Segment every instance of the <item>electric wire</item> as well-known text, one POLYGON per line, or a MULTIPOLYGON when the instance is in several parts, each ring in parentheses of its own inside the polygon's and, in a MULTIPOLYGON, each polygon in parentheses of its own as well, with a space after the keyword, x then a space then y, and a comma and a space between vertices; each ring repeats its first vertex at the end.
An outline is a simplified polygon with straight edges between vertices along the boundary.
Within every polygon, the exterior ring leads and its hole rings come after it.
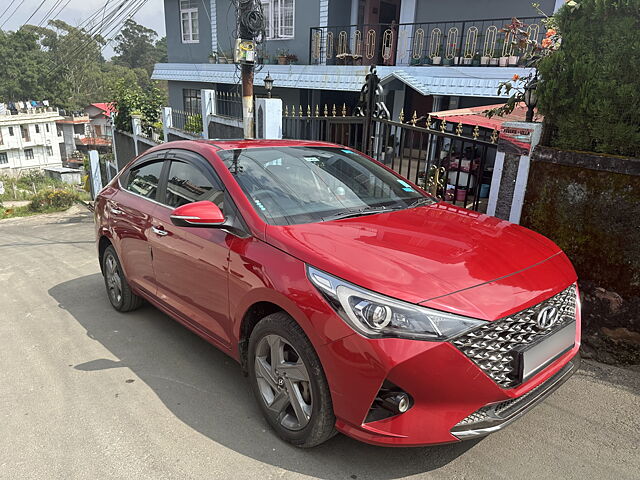
POLYGON ((11 19, 20 8, 25 1, 26 0, 22 0, 9 16, 8 16, 0 26, 0 29, 11 19))

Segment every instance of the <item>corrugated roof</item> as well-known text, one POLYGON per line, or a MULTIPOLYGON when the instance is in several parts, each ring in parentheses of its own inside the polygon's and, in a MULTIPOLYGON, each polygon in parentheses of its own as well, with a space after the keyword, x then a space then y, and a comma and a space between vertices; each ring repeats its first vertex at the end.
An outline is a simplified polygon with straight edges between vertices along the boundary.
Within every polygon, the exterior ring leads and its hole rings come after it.
MULTIPOLYGON (((523 77, 529 73, 529 69, 514 67, 399 66, 379 66, 377 70, 383 85, 395 79, 403 82, 423 95, 444 95, 507 98, 505 94, 498 96, 497 89, 500 82, 511 79, 515 73, 523 77)), ((273 79, 276 87, 359 92, 369 70, 368 66, 284 65, 265 65, 260 72, 255 74, 254 85, 263 85, 264 77, 269 73, 273 79)), ((152 76, 153 80, 165 80, 210 83, 237 84, 240 82, 240 71, 233 64, 198 64, 168 63, 156 65, 152 76)))
MULTIPOLYGON (((460 123, 473 126, 477 125, 485 128, 501 130, 504 122, 524 122, 526 117, 527 107, 522 104, 516 106, 512 113, 502 116, 496 116, 489 118, 482 112, 502 106, 504 104, 496 104, 494 105, 478 106, 459 109, 439 111, 430 113, 435 119, 445 119, 449 122, 454 123, 460 123)), ((534 121, 542 121, 543 117, 536 111, 534 115, 534 121)))

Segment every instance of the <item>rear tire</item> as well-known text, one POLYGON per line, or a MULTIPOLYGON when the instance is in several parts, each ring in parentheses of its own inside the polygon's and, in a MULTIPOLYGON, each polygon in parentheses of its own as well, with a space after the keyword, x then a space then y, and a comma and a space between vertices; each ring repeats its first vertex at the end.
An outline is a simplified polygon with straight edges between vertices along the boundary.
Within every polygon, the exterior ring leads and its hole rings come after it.
POLYGON ((124 275, 121 264, 113 246, 108 246, 104 252, 102 261, 103 273, 108 296, 110 302, 114 309, 120 312, 127 312, 132 311, 140 307, 143 303, 143 299, 135 294, 132 290, 124 275))
POLYGON ((328 384, 319 359, 312 345, 301 328, 290 316, 283 312, 277 312, 266 317, 257 324, 250 337, 248 355, 248 370, 254 394, 267 421, 281 438, 299 447, 306 448, 317 446, 335 435, 335 418, 328 384))

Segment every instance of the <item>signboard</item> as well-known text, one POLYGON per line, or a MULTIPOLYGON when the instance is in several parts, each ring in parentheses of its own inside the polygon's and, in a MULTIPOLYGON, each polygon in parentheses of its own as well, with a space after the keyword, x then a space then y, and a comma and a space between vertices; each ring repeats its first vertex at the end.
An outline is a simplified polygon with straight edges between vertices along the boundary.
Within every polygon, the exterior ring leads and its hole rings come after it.
POLYGON ((517 127, 510 127, 504 126, 501 131, 500 134, 497 147, 499 152, 503 152, 507 154, 515 154, 523 156, 530 156, 533 129, 517 127))

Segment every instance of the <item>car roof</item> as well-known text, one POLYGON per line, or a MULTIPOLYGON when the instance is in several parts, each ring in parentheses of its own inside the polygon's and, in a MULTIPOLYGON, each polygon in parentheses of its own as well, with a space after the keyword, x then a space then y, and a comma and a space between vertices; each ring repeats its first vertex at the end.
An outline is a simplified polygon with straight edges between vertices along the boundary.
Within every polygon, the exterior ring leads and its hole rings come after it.
POLYGON ((208 144, 218 148, 220 150, 230 150, 256 148, 281 147, 297 146, 318 147, 336 147, 340 148, 341 146, 333 143, 316 141, 294 140, 258 140, 236 139, 231 140, 227 139, 223 140, 198 140, 195 142, 208 144))

